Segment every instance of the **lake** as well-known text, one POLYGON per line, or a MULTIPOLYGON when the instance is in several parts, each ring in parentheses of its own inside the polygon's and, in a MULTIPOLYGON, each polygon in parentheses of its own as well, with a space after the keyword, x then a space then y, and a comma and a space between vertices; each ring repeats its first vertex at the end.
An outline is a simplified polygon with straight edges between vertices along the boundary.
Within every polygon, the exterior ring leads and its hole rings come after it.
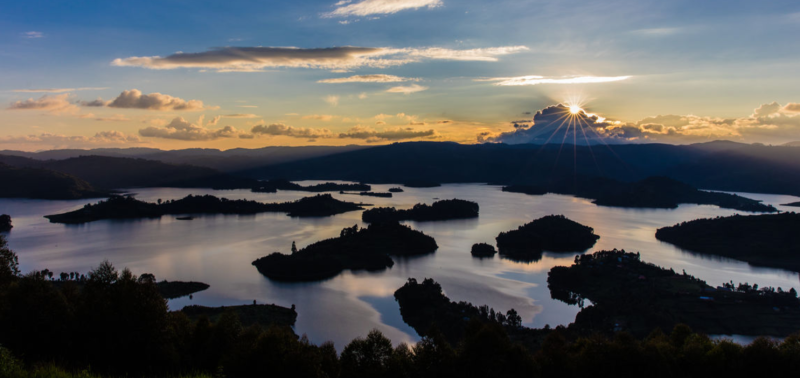
MULTIPOLYGON (((689 253, 655 239, 655 229, 698 218, 730 215, 738 212, 710 206, 683 205, 673 210, 598 207, 587 200, 563 195, 532 196, 502 192, 497 185, 457 184, 433 188, 408 188, 388 199, 332 193, 338 199, 407 209, 417 203, 456 198, 480 203, 480 218, 469 220, 405 223, 435 238, 440 248, 429 256, 395 260, 397 264, 383 272, 345 272, 334 278, 315 283, 278 283, 261 276, 250 262, 275 251, 288 253, 294 240, 299 249, 318 240, 338 236, 342 228, 361 223, 361 211, 322 218, 293 218, 281 213, 268 213, 251 216, 227 215, 202 215, 190 221, 176 220, 174 216, 143 220, 107 220, 78 225, 51 224, 42 216, 73 210, 95 200, 56 201, 0 199, 0 212, 12 215, 14 227, 8 236, 10 246, 19 256, 22 272, 47 268, 54 272, 87 272, 106 258, 119 268, 128 267, 136 274, 152 273, 160 280, 202 281, 212 286, 208 290, 168 302, 173 311, 191 303, 211 306, 271 303, 289 307, 294 303, 299 314, 295 328, 297 334, 306 334, 315 344, 330 340, 341 350, 347 342, 377 327, 395 343, 416 341, 420 337, 403 322, 392 293, 410 277, 436 279, 451 300, 485 304, 497 310, 517 309, 527 327, 566 325, 573 321, 579 308, 551 299, 547 285, 547 273, 554 265, 571 265, 576 254, 546 253, 538 262, 522 263, 501 258, 477 259, 470 255, 471 245, 480 242, 494 243, 495 236, 545 215, 560 214, 593 228, 601 238, 592 250, 615 248, 641 252, 643 260, 689 273, 715 286, 727 281, 755 283, 765 286, 800 288, 798 273, 768 268, 758 268, 733 260, 689 253)), ((219 191, 200 189, 151 188, 130 190, 142 201, 178 199, 190 194, 211 194, 219 197, 275 202, 294 200, 314 194, 302 192, 254 193, 245 190, 219 191)), ((778 205, 800 200, 793 196, 742 194, 788 211, 793 209, 778 205)), ((391 185, 373 185, 373 190, 386 192, 391 185)))

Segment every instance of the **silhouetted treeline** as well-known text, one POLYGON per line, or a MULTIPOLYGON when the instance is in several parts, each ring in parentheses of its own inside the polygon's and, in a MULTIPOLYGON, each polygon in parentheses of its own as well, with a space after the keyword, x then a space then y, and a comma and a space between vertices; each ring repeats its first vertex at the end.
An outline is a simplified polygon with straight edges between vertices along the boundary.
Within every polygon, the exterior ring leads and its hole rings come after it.
POLYGON ((274 180, 261 181, 251 190, 254 192, 264 192, 273 193, 279 190, 288 191, 322 192, 347 191, 371 191, 371 186, 366 184, 344 183, 336 183, 330 182, 306 186, 305 186, 282 179, 272 179, 274 180))
POLYGON ((106 197, 107 193, 96 190, 89 183, 74 176, 46 169, 34 168, 23 168, 13 167, 0 163, 0 198, 62 199, 72 199, 106 197))
POLYGON ((500 233, 496 239, 499 253, 510 258, 528 261, 535 261, 540 259, 543 251, 560 252, 577 252, 584 251, 592 247, 600 237, 595 234, 593 228, 573 221, 562 215, 550 215, 538 219, 519 227, 518 229, 500 233))
POLYGON ((702 191, 681 182, 665 177, 650 177, 643 180, 630 183, 622 182, 606 178, 583 178, 579 180, 560 180, 541 185, 514 185, 502 187, 502 191, 539 195, 548 193, 567 194, 594 200, 595 204, 604 206, 647 208, 677 208, 679 204, 699 204, 716 205, 720 207, 753 212, 774 212, 778 211, 773 206, 763 204, 759 201, 732 194, 702 191))
POLYGON ((745 216, 737 215, 707 219, 698 219, 658 229, 656 233, 656 238, 690 251, 727 257, 744 261, 754 265, 800 271, 800 214, 788 213, 745 216))
POLYGON ((548 274, 548 286, 554 299, 583 306, 584 299, 589 299, 593 305, 582 309, 570 327, 583 332, 610 332, 624 330, 641 337, 655 328, 669 329, 683 322, 700 331, 711 334, 729 334, 787 336, 798 331, 800 320, 800 304, 795 289, 784 290, 767 287, 760 288, 744 284, 735 289, 732 283, 714 288, 702 281, 685 273, 681 274, 641 261, 639 253, 611 250, 576 256, 574 265, 570 267, 553 267, 548 274))
POLYGON ((5 232, 9 231, 13 228, 12 221, 12 220, 10 216, 6 214, 2 214, 1 216, 0 214, 0 232, 5 232))
POLYGON ((368 209, 362 213, 362 220, 367 223, 411 220, 416 221, 432 221, 457 219, 474 218, 479 216, 479 205, 474 202, 457 199, 436 201, 432 205, 422 204, 416 204, 411 209, 399 210, 387 207, 368 209))
POLYGON ((633 182, 654 176, 670 177, 701 189, 761 193, 800 195, 800 149, 794 148, 751 145, 729 142, 716 142, 690 145, 640 144, 578 146, 566 145, 562 148, 570 154, 561 154, 561 145, 516 145, 494 144, 465 145, 449 142, 409 142, 376 147, 248 170, 241 174, 256 178, 286 178, 292 180, 343 180, 374 183, 405 183, 413 181, 425 181, 437 183, 482 183, 540 185, 555 181, 571 182, 576 178, 605 177, 624 182, 633 182))
POLYGON ((282 203, 264 203, 247 200, 230 200, 209 195, 198 196, 190 195, 182 199, 153 203, 140 201, 130 196, 113 196, 96 204, 87 204, 83 208, 70 212, 44 216, 52 222, 57 223, 82 223, 105 219, 120 219, 155 218, 170 214, 253 214, 265 212, 284 212, 291 216, 303 217, 314 216, 328 216, 363 209, 355 203, 340 201, 334 198, 329 194, 325 194, 282 203))
POLYGON ((67 285, 57 288, 39 272, 19 277, 16 260, 0 238, 0 378, 186 377, 290 377, 294 378, 417 377, 565 377, 611 376, 616 377, 793 376, 800 365, 800 337, 793 335, 778 343, 762 337, 745 347, 726 340, 716 341, 679 324, 667 335, 657 329, 639 340, 626 332, 579 335, 565 327, 530 330, 519 326, 519 317, 512 312, 499 314, 486 307, 450 303, 432 279, 419 283, 412 280, 397 293, 401 306, 410 302, 415 313, 436 317, 444 324, 457 323, 461 328, 451 340, 432 326, 414 346, 394 345, 377 330, 347 343, 339 355, 331 342, 315 345, 284 327, 244 326, 235 312, 224 312, 213 320, 201 315, 194 322, 182 312, 169 312, 153 283, 105 263, 88 273, 84 290, 74 290, 67 285), (525 348, 532 343, 514 341, 528 333, 543 341, 534 348, 525 348), (440 313, 428 307, 432 301, 435 309, 450 308, 440 313))
POLYGON ((433 238, 421 232, 395 222, 372 224, 368 227, 359 229, 357 225, 342 230, 339 237, 320 241, 293 252, 289 255, 276 252, 256 260, 252 264, 257 267, 258 271, 271 279, 287 281, 313 281, 332 277, 346 269, 375 271, 392 267, 394 263, 391 256, 412 256, 433 253, 438 247, 433 238))

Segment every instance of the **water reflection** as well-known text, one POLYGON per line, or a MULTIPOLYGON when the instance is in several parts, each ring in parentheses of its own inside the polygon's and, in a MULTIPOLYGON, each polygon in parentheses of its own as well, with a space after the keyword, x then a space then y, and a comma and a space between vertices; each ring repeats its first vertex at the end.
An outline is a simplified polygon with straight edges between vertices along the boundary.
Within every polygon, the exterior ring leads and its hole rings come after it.
MULTIPOLYGON (((233 215, 200 215, 189 221, 180 221, 168 215, 159 219, 101 221, 71 226, 50 223, 41 216, 77 209, 89 201, 0 200, 0 213, 11 213, 15 226, 9 235, 10 246, 19 254, 22 271, 41 269, 85 272, 106 258, 119 267, 127 266, 137 273, 151 272, 159 279, 203 281, 212 287, 194 295, 192 301, 187 297, 169 301, 174 310, 191 303, 216 306, 252 303, 252 301, 298 307, 297 333, 306 333, 313 342, 334 341, 339 348, 354 337, 366 335, 372 328, 380 329, 396 343, 418 341, 418 336, 402 322, 393 294, 409 277, 437 279, 451 299, 487 305, 498 310, 517 309, 527 326, 569 324, 580 309, 550 298, 546 273, 554 266, 571 265, 576 255, 545 252, 538 261, 527 263, 500 258, 476 259, 469 254, 472 244, 483 242, 493 244, 496 235, 548 214, 563 214, 571 219, 594 228, 600 239, 592 250, 617 248, 641 252, 643 260, 692 274, 714 286, 730 280, 784 288, 800 287, 797 273, 767 268, 757 268, 732 260, 688 253, 655 239, 655 229, 691 219, 730 215, 737 212, 709 206, 683 205, 673 210, 608 208, 595 206, 587 200, 561 195, 532 196, 502 192, 495 186, 467 184, 427 188, 408 188, 391 198, 370 197, 363 202, 408 209, 418 202, 432 203, 434 198, 473 200, 481 205, 481 216, 475 219, 440 222, 407 222, 410 226, 434 237, 440 247, 434 254, 412 258, 396 258, 394 267, 380 272, 346 272, 324 282, 306 283, 277 283, 264 278, 250 262, 275 251, 288 252, 293 241, 301 248, 316 241, 338 236, 342 228, 357 224, 364 227, 358 211, 325 218, 292 218, 283 214, 233 215)), ((270 202, 295 200, 309 194, 300 192, 256 193, 240 190, 229 191, 159 188, 136 190, 138 198, 148 201, 178 199, 190 194, 209 194, 234 199, 248 199, 270 202)), ((749 195, 787 211, 792 210, 778 205, 799 200, 791 196, 749 195)), ((361 198, 333 193, 339 199, 358 202, 361 198)), ((386 192, 391 185, 375 185, 374 191, 386 192)))

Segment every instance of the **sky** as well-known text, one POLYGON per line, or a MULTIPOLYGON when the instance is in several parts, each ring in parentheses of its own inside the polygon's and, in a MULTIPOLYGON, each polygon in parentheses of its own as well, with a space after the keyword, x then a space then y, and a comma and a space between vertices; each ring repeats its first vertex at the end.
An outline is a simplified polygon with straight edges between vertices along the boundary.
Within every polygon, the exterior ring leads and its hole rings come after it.
POLYGON ((0 3, 0 148, 31 151, 59 148, 146 147, 166 149, 365 144, 374 145, 407 141, 453 141, 461 143, 537 143, 563 126, 614 143, 692 143, 723 139, 749 143, 780 144, 800 140, 800 4, 797 0, 755 1, 727 0, 662 1, 644 0, 357 0, 255 1, 89 1, 71 2, 30 0, 0 3))

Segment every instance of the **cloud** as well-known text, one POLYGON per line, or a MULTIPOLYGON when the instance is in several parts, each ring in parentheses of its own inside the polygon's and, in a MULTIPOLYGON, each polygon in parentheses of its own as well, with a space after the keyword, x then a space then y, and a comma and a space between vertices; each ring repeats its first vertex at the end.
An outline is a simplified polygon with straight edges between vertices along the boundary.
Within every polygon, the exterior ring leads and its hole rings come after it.
POLYGON ((386 92, 391 93, 400 93, 408 95, 409 94, 424 91, 428 89, 428 87, 423 86, 416 84, 406 86, 398 86, 387 89, 386 92))
POLYGON ((417 78, 406 78, 393 75, 381 74, 370 74, 368 75, 357 75, 348 77, 327 79, 319 80, 318 83, 390 83, 395 82, 416 81, 421 80, 417 78))
POLYGON ((69 94, 65 93, 66 94, 54 95, 44 95, 37 99, 30 98, 26 100, 21 100, 11 103, 8 109, 11 110, 42 110, 54 113, 71 113, 73 114, 79 112, 79 108, 69 101, 69 94))
POLYGON ((333 5, 337 8, 330 12, 323 14, 322 17, 328 18, 339 17, 366 16, 379 14, 383 15, 388 14, 393 14, 404 10, 424 8, 432 9, 443 5, 442 0, 363 0, 356 3, 340 1, 333 5))
POLYGON ((104 117, 99 117, 93 118, 97 121, 116 121, 114 122, 130 121, 130 119, 120 114, 113 114, 115 115, 104 117))
MULTIPOLYGON (((181 117, 174 118, 170 123, 163 127, 149 127, 139 130, 139 135, 143 137, 147 137, 191 141, 207 141, 225 138, 232 138, 241 136, 242 132, 231 126, 227 126, 217 129, 209 129, 203 126, 203 117, 201 116, 197 124, 190 123, 181 117)), ((208 124, 213 125, 217 122, 213 121, 208 124)))
POLYGON ((323 98, 323 100, 327 103, 333 106, 337 106, 339 102, 340 97, 336 95, 330 95, 323 98))
POLYGON ((370 143, 381 141, 392 141, 425 137, 430 137, 438 135, 435 130, 417 130, 413 128, 394 128, 386 129, 382 131, 378 131, 372 128, 358 125, 353 127, 346 132, 339 134, 339 138, 363 139, 370 143))
POLYGON ((109 89, 106 87, 80 87, 78 88, 53 88, 31 89, 19 89, 13 90, 13 92, 22 93, 61 93, 78 91, 95 90, 102 90, 109 89))
POLYGON ((507 46, 503 47, 482 48, 463 50, 457 50, 435 47, 423 49, 404 49, 410 57, 414 57, 445 60, 468 61, 482 61, 493 62, 498 61, 497 56, 509 55, 529 50, 527 46, 507 46))
POLYGON ((307 115, 302 117, 302 119, 307 120, 315 120, 326 121, 330 121, 336 116, 330 115, 307 115))
POLYGON ((800 103, 788 103, 783 109, 783 111, 788 112, 800 112, 800 103))
POLYGON ((781 105, 776 102, 760 105, 749 117, 733 118, 707 117, 691 115, 660 115, 647 117, 635 122, 614 121, 583 111, 577 114, 570 114, 568 106, 560 104, 543 109, 534 116, 532 125, 522 124, 514 124, 515 130, 499 133, 483 132, 477 136, 478 142, 499 142, 512 144, 525 143, 550 143, 575 142, 579 144, 591 144, 599 142, 650 142, 690 143, 717 140, 734 140, 750 142, 781 143, 800 139, 800 115, 792 111, 794 104, 781 105))
POLYGON ((27 32, 24 32, 23 35, 24 38, 33 39, 43 38, 44 37, 44 33, 43 32, 35 31, 31 31, 27 32))
POLYGON ((473 81, 498 81, 494 85, 503 86, 520 86, 546 84, 575 84, 598 83, 603 83, 620 81, 629 79, 631 76, 600 77, 590 76, 581 76, 561 78, 547 78, 542 76, 530 75, 531 76, 510 77, 488 78, 476 79, 473 81))
POLYGON ((117 131, 103 131, 97 133, 93 136, 70 136, 48 133, 43 133, 38 135, 14 136, 0 137, 0 145, 8 144, 12 146, 21 144, 32 145, 39 147, 50 149, 65 148, 87 148, 114 145, 137 144, 143 144, 142 140, 138 137, 134 135, 130 135, 117 131))
POLYGON ((245 108, 258 108, 258 106, 252 105, 239 105, 236 107, 245 108))
POLYGON ((109 102, 104 100, 100 98, 98 98, 98 99, 90 101, 81 101, 79 102, 81 106, 90 107, 102 107, 107 106, 109 102))
POLYGON ((363 47, 349 46, 322 48, 273 47, 223 47, 197 53, 176 53, 165 57, 154 56, 119 58, 111 62, 113 66, 122 66, 141 67, 151 69, 166 69, 187 68, 210 69, 219 72, 259 72, 267 68, 289 67, 298 68, 324 69, 338 72, 342 72, 362 67, 383 68, 417 62, 427 59, 469 61, 497 61, 499 56, 517 53, 529 49, 525 46, 512 46, 457 50, 438 47, 416 48, 363 47))
POLYGON ((317 129, 288 126, 280 123, 265 125, 259 125, 255 126, 251 129, 251 133, 255 135, 274 136, 284 136, 296 138, 331 138, 335 135, 330 130, 326 129, 317 129))
POLYGON ((194 111, 207 109, 200 100, 191 100, 187 101, 176 97, 159 93, 144 94, 140 91, 136 89, 123 91, 119 96, 107 104, 108 107, 119 108, 141 109, 165 111, 175 111, 179 110, 194 111))
POLYGON ((368 98, 368 97, 367 93, 360 93, 358 96, 359 99, 363 100, 367 98, 368 98))
POLYGON ((227 115, 222 115, 223 118, 258 118, 259 116, 255 114, 225 114, 227 115))

